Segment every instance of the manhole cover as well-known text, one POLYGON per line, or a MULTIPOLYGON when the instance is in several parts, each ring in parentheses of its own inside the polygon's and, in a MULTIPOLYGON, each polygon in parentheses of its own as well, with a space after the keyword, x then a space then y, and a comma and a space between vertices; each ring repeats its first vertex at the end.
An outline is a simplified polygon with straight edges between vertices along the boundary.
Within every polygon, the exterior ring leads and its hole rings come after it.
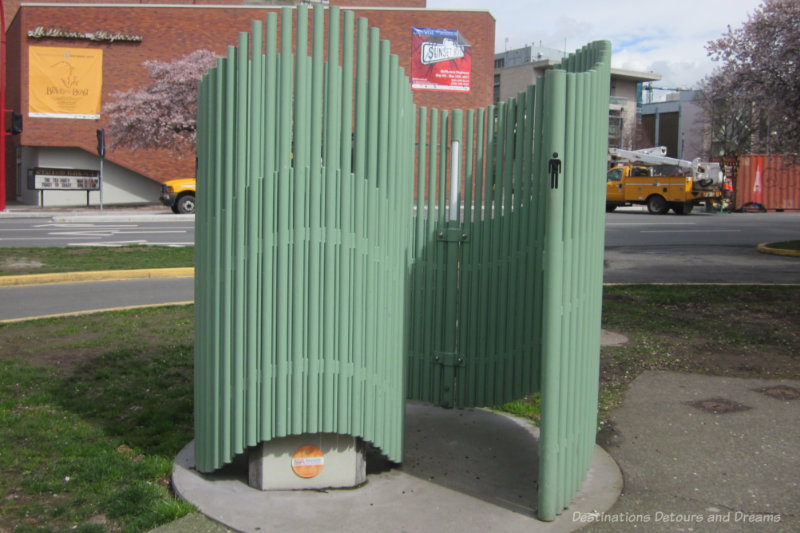
POLYGON ((710 399, 699 400, 691 402, 687 402, 688 405, 710 413, 721 414, 749 410, 751 407, 726 399, 720 398, 712 398, 710 399))
POLYGON ((790 400, 795 400, 800 398, 800 390, 796 389, 796 388, 784 385, 777 385, 754 390, 774 398, 785 401, 790 400))

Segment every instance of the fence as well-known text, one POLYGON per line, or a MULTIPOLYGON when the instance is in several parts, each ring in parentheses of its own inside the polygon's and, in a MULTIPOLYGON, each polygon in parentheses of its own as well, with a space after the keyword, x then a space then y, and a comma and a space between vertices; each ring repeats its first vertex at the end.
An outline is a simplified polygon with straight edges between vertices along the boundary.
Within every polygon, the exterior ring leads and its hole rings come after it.
POLYGON ((492 405, 541 390, 543 410, 540 447, 539 516, 550 521, 567 505, 585 477, 593 450, 596 420, 603 243, 604 182, 596 179, 605 167, 610 48, 604 41, 583 48, 517 98, 488 109, 449 112, 414 108, 409 82, 377 30, 335 7, 329 7, 326 43, 324 9, 315 6, 310 26, 306 6, 281 10, 279 51, 277 14, 256 21, 201 82, 198 121, 198 188, 196 264, 196 467, 212 472, 258 442, 293 434, 329 432, 357 435, 375 444, 393 461, 402 461, 404 399, 410 397, 452 406, 492 405))

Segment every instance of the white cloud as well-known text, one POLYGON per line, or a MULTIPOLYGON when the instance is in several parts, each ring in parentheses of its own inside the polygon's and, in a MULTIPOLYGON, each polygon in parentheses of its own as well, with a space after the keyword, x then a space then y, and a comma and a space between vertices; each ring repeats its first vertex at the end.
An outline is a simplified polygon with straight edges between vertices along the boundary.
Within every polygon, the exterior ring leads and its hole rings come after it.
POLYGON ((612 41, 612 64, 616 67, 662 74, 662 81, 656 85, 666 87, 693 87, 715 67, 706 54, 705 43, 721 36, 729 27, 740 27, 760 4, 761 0, 673 0, 669 2, 650 0, 619 0, 615 2, 592 0, 563 0, 559 2, 538 0, 427 0, 428 9, 474 10, 488 10, 496 19, 495 51, 511 49, 533 44, 570 51, 594 40, 603 39, 612 41))

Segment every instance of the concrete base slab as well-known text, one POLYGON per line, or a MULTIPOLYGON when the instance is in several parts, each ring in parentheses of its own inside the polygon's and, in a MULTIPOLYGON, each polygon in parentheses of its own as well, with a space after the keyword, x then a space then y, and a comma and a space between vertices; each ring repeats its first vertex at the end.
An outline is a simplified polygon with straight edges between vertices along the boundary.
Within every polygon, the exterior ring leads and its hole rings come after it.
POLYGON ((621 471, 607 453, 596 446, 587 479, 573 503, 554 522, 541 522, 536 517, 538 428, 523 420, 482 409, 448 410, 417 402, 407 404, 405 456, 403 465, 368 458, 367 483, 357 489, 318 491, 259 491, 248 486, 247 465, 229 467, 211 475, 200 474, 194 468, 193 442, 186 446, 177 457, 173 472, 173 484, 177 493, 211 518, 235 530, 250 532, 281 531, 371 532, 378 531, 443 531, 476 532, 493 531, 529 533, 537 531, 561 532, 572 531, 585 525, 584 515, 608 510, 618 498, 622 487, 621 471))
POLYGON ((249 469, 249 486, 261 490, 275 490, 351 488, 366 482, 366 462, 364 446, 354 436, 329 433, 294 435, 263 442, 248 451, 249 469))

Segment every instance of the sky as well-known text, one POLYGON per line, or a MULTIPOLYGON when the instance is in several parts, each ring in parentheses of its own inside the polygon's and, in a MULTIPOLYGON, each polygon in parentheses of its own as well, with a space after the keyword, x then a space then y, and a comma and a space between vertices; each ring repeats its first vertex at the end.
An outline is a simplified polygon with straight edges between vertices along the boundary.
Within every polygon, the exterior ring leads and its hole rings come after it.
POLYGON ((665 88, 696 88, 699 81, 712 72, 716 64, 707 55, 706 44, 724 34, 729 26, 739 28, 761 4, 761 0, 619 0, 612 2, 599 0, 427 0, 428 9, 477 10, 489 11, 496 20, 495 52, 519 48, 532 44, 571 52, 589 42, 600 39, 612 41, 612 67, 661 74, 662 80, 652 85, 665 88))

